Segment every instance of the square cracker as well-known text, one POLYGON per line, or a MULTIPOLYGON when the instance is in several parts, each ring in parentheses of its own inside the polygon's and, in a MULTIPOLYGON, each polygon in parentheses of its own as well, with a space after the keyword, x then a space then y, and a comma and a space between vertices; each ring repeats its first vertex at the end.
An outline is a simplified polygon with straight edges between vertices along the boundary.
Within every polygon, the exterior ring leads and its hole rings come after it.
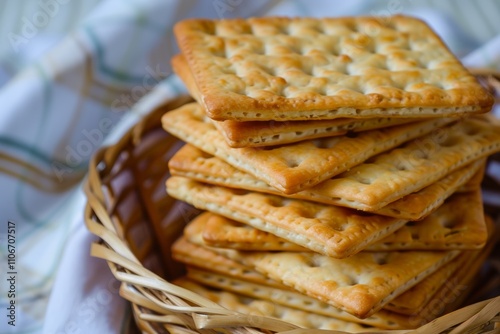
MULTIPOLYGON (((433 319, 440 315, 435 313, 437 304, 442 304, 443 294, 452 294, 456 300, 465 288, 461 284, 470 285, 471 275, 475 275, 482 264, 495 245, 495 226, 490 216, 486 216, 489 240, 485 247, 479 250, 463 251, 455 258, 443 266, 410 289, 399 295, 384 306, 384 309, 411 316, 409 327, 415 327, 417 323, 420 325, 433 319)), ((173 254, 182 253, 185 264, 224 275, 229 275, 238 279, 283 289, 284 286, 271 279, 257 281, 252 279, 256 276, 263 277, 258 273, 231 259, 238 259, 238 252, 225 249, 208 247, 204 244, 202 236, 203 228, 210 213, 203 213, 188 224, 182 237, 176 241, 173 247, 173 254), (242 267, 241 271, 234 272, 233 267, 242 267)), ((370 317, 369 321, 377 320, 384 320, 379 311, 370 317)), ((337 313, 338 317, 346 313, 337 313)), ((323 311, 328 309, 322 306, 323 311)))
MULTIPOLYGON (((434 212, 423 220, 418 222, 409 222, 391 234, 365 248, 365 251, 423 250, 479 249, 483 247, 486 242, 488 234, 484 217, 480 189, 466 193, 457 193, 451 197, 440 207, 434 212)), ((305 251, 304 248, 271 234, 234 221, 218 215, 213 214, 203 216, 198 222, 204 225, 202 229, 203 241, 209 246, 251 251, 265 250, 276 251, 305 251)))
MULTIPOLYGON (((417 120, 414 118, 398 118, 379 117, 375 118, 360 119, 352 118, 342 118, 331 120, 284 121, 249 121, 245 122, 228 120, 224 121, 212 121, 230 147, 256 147, 286 144, 300 141, 331 136, 342 135, 348 132, 356 132, 369 130, 407 123, 417 120)), ((190 93, 200 105, 203 103, 190 69, 183 55, 178 54, 172 58, 172 66, 174 71, 184 83, 190 93)))
POLYGON ((351 322, 358 323, 384 329, 406 329, 410 328, 408 316, 403 315, 388 311, 382 310, 365 319, 360 319, 323 302, 295 291, 291 291, 284 286, 280 288, 249 282, 226 275, 217 274, 207 270, 189 267, 187 269, 187 277, 192 280, 204 285, 250 297, 270 301, 288 307, 320 315, 351 322))
POLYGON ((243 263, 252 267, 269 277, 295 289, 300 292, 332 305, 360 318, 365 318, 380 310, 386 304, 397 296, 409 289, 450 261, 460 253, 460 251, 407 251, 395 252, 360 252, 348 258, 338 259, 311 252, 239 252, 238 257, 243 263))
POLYGON ((356 133, 351 136, 342 136, 323 138, 284 145, 261 148, 231 148, 225 142, 222 136, 205 116, 199 105, 195 103, 191 103, 166 113, 162 118, 162 123, 165 130, 184 141, 189 143, 210 154, 217 156, 237 168, 245 171, 264 181, 268 184, 285 193, 293 193, 311 187, 356 165, 375 155, 395 147, 405 142, 429 133, 446 124, 453 121, 449 118, 441 118, 356 133))
POLYGON ((231 188, 244 189, 311 201, 363 210, 382 215, 411 220, 421 220, 442 204, 444 200, 456 191, 470 179, 475 176, 474 184, 468 185, 465 189, 477 189, 477 182, 482 176, 486 160, 481 159, 455 171, 417 192, 408 195, 377 210, 369 210, 364 206, 355 201, 347 201, 332 194, 333 188, 329 186, 332 182, 331 178, 316 186, 293 194, 283 194, 263 181, 256 178, 250 174, 235 168, 224 161, 200 150, 190 144, 186 144, 173 155, 168 164, 171 174, 191 178, 201 182, 208 183, 231 188))
MULTIPOLYGON (((459 255, 414 286, 396 297, 384 306, 385 310, 412 316, 404 326, 415 327, 416 323, 423 320, 430 321, 434 318, 429 310, 432 306, 442 302, 442 294, 452 292, 455 296, 462 291, 462 287, 453 288, 462 281, 464 275, 475 274, 495 244, 493 237, 482 250, 468 251, 462 251, 459 255), (451 274, 454 278, 450 279, 451 274)), ((198 218, 189 223, 184 235, 175 242, 172 254, 183 253, 183 263, 189 266, 194 266, 204 270, 246 281, 282 289, 290 289, 271 279, 258 281, 247 279, 260 274, 250 268, 237 262, 238 258, 238 252, 225 249, 208 247, 203 242, 201 236, 202 228, 198 218), (245 275, 233 274, 235 265, 244 268, 245 275), (193 229, 191 225, 199 225, 193 229), (224 261, 218 261, 220 257, 224 261)), ((372 321, 385 321, 389 314, 383 314, 381 310, 365 319, 376 326, 372 321)), ((331 314, 344 319, 350 319, 343 317, 348 314, 336 308, 337 312, 331 314)), ((491 218, 487 217, 490 238, 493 235, 493 225, 491 218)), ((390 327, 397 324, 385 323, 384 327, 390 327)), ((330 312, 328 307, 322 307, 323 311, 330 312)), ((403 319, 399 318, 397 323, 401 323, 403 319)), ((316 300, 315 305, 319 305, 320 301, 316 300)))
MULTIPOLYGON (((237 252, 227 257, 228 251, 219 249, 207 247, 200 243, 199 232, 190 227, 198 219, 194 219, 188 226, 191 230, 176 241, 172 247, 172 256, 188 267, 188 277, 204 284, 241 294, 248 295, 262 299, 272 299, 280 304, 310 312, 349 321, 371 325, 381 328, 394 329, 411 327, 406 316, 399 315, 390 311, 380 310, 367 318, 361 319, 317 299, 300 293, 276 281, 263 276, 251 268, 229 258, 231 257, 237 259, 237 252), (232 285, 228 280, 238 283, 232 285), (251 292, 246 288, 252 286, 251 292), (242 268, 237 271, 233 268, 242 268), (273 290, 268 292, 265 288, 273 290), (188 240, 193 239, 194 243, 188 240), (256 276, 261 278, 256 280, 256 276)), ((412 288, 412 294, 419 292, 425 293, 431 285, 424 282, 432 277, 436 272, 412 288), (421 285, 427 289, 417 289, 421 285)), ((456 261, 453 260, 437 271, 447 270, 446 266, 456 261)), ((434 277, 433 282, 437 282, 434 277)), ((396 297, 394 301, 400 297, 396 297)))
POLYGON ((210 211, 250 225, 258 229, 266 231, 316 252, 338 258, 347 257, 360 251, 372 243, 391 233, 405 224, 406 220, 365 213, 351 209, 292 199, 261 193, 233 189, 204 184, 187 178, 172 176, 166 181, 167 191, 170 196, 186 202, 200 209, 210 211))
MULTIPOLYGON (((437 317, 435 306, 442 303, 443 294, 453 293, 455 299, 464 290, 462 286, 458 286, 466 276, 474 275, 485 259, 494 247, 496 240, 494 231, 495 227, 491 217, 486 216, 489 240, 485 247, 479 250, 463 251, 455 258, 424 279, 419 283, 395 298, 385 305, 384 309, 411 316, 409 327, 415 327, 415 322, 428 321, 434 319, 432 309, 434 307, 434 316, 437 317), (450 275, 454 276, 450 280, 450 275)), ((189 223, 185 230, 184 236, 177 240, 173 248, 175 253, 180 252, 185 254, 185 258, 195 258, 200 265, 194 265, 202 269, 216 272, 223 275, 229 275, 238 279, 254 282, 241 275, 233 275, 232 267, 241 265, 247 275, 260 275, 243 265, 230 259, 238 259, 238 252, 226 249, 206 247, 201 236, 206 219, 210 214, 204 213, 189 223), (216 258, 222 258, 224 262, 218 262, 216 258)), ((276 281, 270 279, 266 282, 261 281, 256 283, 282 288, 276 281)), ((188 265, 193 265, 193 261, 183 262, 188 265)), ((377 312, 375 316, 381 314, 377 312)))
POLYGON ((177 42, 191 69, 208 115, 216 120, 287 120, 328 119, 343 117, 383 117, 392 116, 415 117, 433 117, 447 115, 467 114, 489 110, 494 100, 463 66, 425 22, 415 18, 403 16, 393 16, 389 18, 361 17, 331 18, 296 18, 274 17, 223 20, 192 19, 179 22, 174 28, 177 42))

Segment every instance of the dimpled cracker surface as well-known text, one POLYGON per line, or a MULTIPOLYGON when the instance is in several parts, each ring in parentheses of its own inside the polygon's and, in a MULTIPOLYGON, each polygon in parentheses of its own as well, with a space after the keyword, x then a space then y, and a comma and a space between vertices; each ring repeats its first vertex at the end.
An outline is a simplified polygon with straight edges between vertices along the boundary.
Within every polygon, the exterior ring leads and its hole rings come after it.
POLYGON ((329 119, 341 117, 382 117, 386 116, 423 117, 480 112, 491 108, 494 100, 478 83, 423 21, 411 17, 395 16, 387 18, 366 17, 346 18, 288 18, 274 17, 222 20, 191 19, 179 22, 173 29, 180 49, 191 69, 207 112, 212 119, 257 120, 282 120, 329 119))
POLYGON ((242 295, 274 302, 281 305, 320 315, 357 323, 374 326, 378 328, 387 329, 403 329, 411 327, 407 318, 409 317, 392 312, 381 310, 370 317, 364 319, 360 319, 316 299, 302 294, 295 291, 262 285, 234 278, 230 276, 213 273, 209 271, 192 268, 188 268, 187 277, 199 283, 210 287, 233 292, 242 295))
MULTIPOLYGON (((186 278, 179 278, 172 283, 194 292, 199 295, 209 299, 230 310, 249 315, 263 316, 278 319, 300 327, 300 328, 338 330, 354 333, 361 332, 366 332, 374 329, 362 325, 330 317, 320 315, 295 309, 264 300, 244 296, 227 291, 209 288, 186 278)), ((254 319, 258 325, 259 319, 254 319)))
MULTIPOLYGON (((480 192, 478 188, 475 192, 457 193, 447 199, 443 205, 430 215, 421 221, 415 222, 409 222, 389 235, 365 248, 365 251, 423 250, 472 249, 477 249, 483 247, 487 239, 488 234, 483 212, 483 207, 480 192)), ((272 234, 255 229, 249 226, 218 215, 205 215, 201 234, 205 243, 210 246, 244 250, 304 251, 304 249, 272 234)))
POLYGON ((331 187, 336 196, 347 200, 356 201, 365 205, 371 210, 376 210, 396 200, 430 185, 446 175, 476 160, 483 158, 500 150, 500 122, 488 115, 466 118, 457 123, 445 126, 439 130, 411 141, 400 147, 372 158, 331 179, 331 187))
POLYGON ((482 158, 475 161, 450 173, 442 178, 416 192, 407 195, 402 198, 390 203, 380 209, 372 211, 378 214, 396 217, 406 218, 410 220, 421 220, 431 213, 437 208, 450 196, 455 192, 469 190, 477 189, 478 185, 476 180, 469 185, 472 178, 477 178, 478 175, 482 177, 486 159, 482 158), (467 185, 467 189, 463 187, 467 185))
MULTIPOLYGON (((464 287, 458 286, 465 276, 474 275, 494 245, 494 237, 483 249, 472 251, 461 251, 456 257, 445 264, 411 288, 395 297, 380 310, 365 319, 375 326, 380 327, 380 325, 376 325, 372 322, 388 320, 382 327, 390 328, 403 322, 402 318, 397 319, 396 323, 389 322, 390 312, 395 312, 400 314, 412 316, 404 326, 414 328, 417 321, 419 325, 424 317, 429 321, 440 315, 434 313, 434 318, 428 310, 443 302, 443 294, 453 293, 455 298, 464 291, 464 287), (453 278, 449 279, 452 274, 453 278)), ((250 282, 287 290, 289 288, 271 279, 254 280, 253 277, 264 277, 253 269, 247 266, 238 263, 240 254, 245 254, 218 248, 207 247, 202 241, 200 227, 199 226, 177 240, 176 244, 183 245, 179 247, 174 247, 174 250, 179 250, 185 254, 182 262, 189 266, 194 266, 210 272, 217 273, 250 282), (235 265, 243 268, 244 276, 234 271, 235 265), (233 262, 233 265, 226 265, 233 262), (218 262, 220 258, 224 259, 218 262)), ((486 218, 491 232, 494 226, 491 219, 486 218)), ((338 316, 345 316, 347 313, 335 308, 338 312, 338 316)), ((322 305, 316 298, 316 305, 322 305)), ((322 307, 324 311, 330 308, 322 307)), ((200 225, 200 220, 195 223, 200 225)))
POLYGON ((483 210, 482 196, 479 188, 474 191, 462 193, 456 193, 447 199, 438 209, 421 221, 414 222, 410 222, 390 235, 365 249, 378 251, 400 249, 427 249, 431 250, 446 249, 475 249, 483 247, 487 240, 488 235, 483 210))
POLYGON ((439 127, 451 122, 451 118, 442 118, 357 133, 352 136, 342 136, 323 138, 295 143, 287 145, 258 148, 230 148, 211 122, 204 117, 204 112, 197 103, 185 105, 175 110, 166 113, 162 118, 162 123, 165 130, 184 141, 224 160, 235 167, 251 174, 279 190, 285 193, 293 193, 313 186, 356 165, 377 154, 397 146, 407 141, 428 133, 439 127))
POLYGON ((271 195, 208 185, 187 178, 172 176, 166 181, 167 191, 170 196, 186 202, 200 209, 207 210, 250 225, 258 229, 271 233, 289 241, 300 245, 313 251, 337 258, 344 258, 360 251, 370 244, 393 232, 407 222, 406 220, 364 213, 355 210, 292 199, 271 195))
MULTIPOLYGON (((250 121, 244 122, 228 120, 224 121, 212 121, 215 126, 223 136, 227 144, 231 147, 255 147, 266 146, 290 143, 305 140, 345 134, 349 131, 354 132, 363 131, 406 123, 417 120, 414 118, 388 118, 378 117, 365 119, 343 118, 332 120, 283 121, 250 121)), ((175 55, 172 60, 172 66, 176 74, 181 78, 191 95, 200 103, 202 103, 200 95, 190 69, 182 55, 175 55)))
POLYGON ((395 252, 360 252, 348 258, 338 259, 311 252, 239 252, 238 257, 245 264, 253 267, 258 271, 300 292, 330 304, 360 318, 366 318, 381 309, 384 305, 434 272, 457 256, 460 251, 409 251, 395 252))
MULTIPOLYGON (((346 201, 332 193, 332 179, 327 180, 311 188, 290 195, 284 194, 260 180, 247 173, 237 169, 220 159, 204 152, 191 145, 186 144, 169 160, 169 168, 172 175, 184 176, 202 182, 233 188, 262 192, 311 201, 369 211, 382 215, 411 220, 420 220, 442 204, 444 200, 456 191, 470 179, 475 173, 482 177, 482 172, 477 170, 485 167, 485 160, 481 159, 457 170, 442 178, 417 192, 412 193, 377 210, 369 210, 364 206, 355 201, 346 201)), ((467 187, 472 189, 473 185, 467 187)))
MULTIPOLYGON (((470 259, 464 266, 460 268, 453 274, 451 279, 445 282, 425 305, 417 312, 411 313, 410 319, 412 326, 420 326, 434 319, 459 308, 464 305, 464 301, 474 288, 477 287, 477 278, 480 271, 495 245, 495 242, 488 242, 486 246, 470 259)), ((404 308, 404 304, 400 304, 403 308, 401 313, 404 314, 408 309, 404 308)))
MULTIPOLYGON (((495 226, 491 218, 486 215, 485 222, 488 232, 488 240, 485 246, 480 249, 463 251, 454 259, 424 280, 420 283, 399 296, 387 304, 384 308, 399 313, 409 315, 415 315, 420 314, 426 309, 432 308, 432 300, 438 299, 442 304, 443 296, 453 294, 455 298, 466 289, 459 285, 465 278, 475 274, 482 265, 485 259, 490 253, 496 242, 495 235, 495 226)), ((434 307, 436 306, 436 302, 434 302, 434 307)), ((425 316, 430 320, 428 315, 425 316)))

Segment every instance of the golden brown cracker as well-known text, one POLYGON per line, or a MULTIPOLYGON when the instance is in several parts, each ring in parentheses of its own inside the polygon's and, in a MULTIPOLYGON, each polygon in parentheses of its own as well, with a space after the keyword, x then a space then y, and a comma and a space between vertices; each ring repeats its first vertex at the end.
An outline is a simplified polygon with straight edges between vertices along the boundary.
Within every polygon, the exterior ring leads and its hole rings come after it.
POLYGON ((260 193, 214 186, 177 176, 172 176, 167 181, 167 190, 170 196, 186 202, 200 209, 210 211, 250 225, 258 229, 266 231, 316 252, 339 258, 347 257, 360 251, 370 244, 391 233, 405 224, 406 220, 365 213, 355 210, 260 193))
MULTIPOLYGON (((285 193, 294 193, 311 187, 321 182, 341 173, 371 157, 395 147, 403 143, 429 133, 452 121, 450 118, 442 118, 405 124, 382 129, 366 131, 347 136, 338 136, 305 141, 291 144, 260 148, 230 148, 211 122, 207 120, 199 105, 192 103, 166 113, 162 118, 162 123, 165 130, 184 141, 189 143, 208 153, 220 158, 237 168, 245 171, 264 181, 268 184, 285 193)), ((500 136, 497 141, 500 142, 500 136)))
MULTIPOLYGON (((281 121, 249 121, 245 122, 228 120, 222 121, 213 121, 214 126, 216 127, 224 138, 227 144, 231 147, 257 147, 287 144, 300 141, 331 136, 343 135, 349 132, 356 132, 369 130, 402 124, 416 121, 416 118, 401 118, 377 117, 364 119, 348 118, 340 118, 332 120, 281 121)), ((172 62, 172 66, 174 71, 184 83, 190 93, 198 102, 202 104, 202 100, 197 86, 190 69, 184 57, 180 54, 173 57, 172 62)))
MULTIPOLYGON (((170 172, 174 175, 191 178, 201 182, 239 189, 244 189, 311 201, 369 211, 378 214, 411 220, 420 220, 441 205, 443 201, 465 184, 480 168, 484 168, 485 163, 484 159, 478 160, 447 175, 428 186, 414 193, 408 195, 377 210, 369 210, 364 206, 355 201, 347 201, 331 193, 335 191, 331 180, 327 180, 316 186, 290 195, 284 194, 249 174, 235 168, 218 158, 204 152, 189 144, 185 144, 169 161, 170 172)), ((472 184, 467 187, 471 188, 472 184)))
POLYGON ((437 117, 474 113, 491 109, 493 98, 462 65, 424 21, 411 17, 398 15, 382 20, 372 17, 320 18, 296 18, 274 17, 217 20, 195 19, 181 21, 173 28, 181 52, 186 58, 208 114, 212 119, 255 120, 293 120, 330 119, 342 117, 437 117))

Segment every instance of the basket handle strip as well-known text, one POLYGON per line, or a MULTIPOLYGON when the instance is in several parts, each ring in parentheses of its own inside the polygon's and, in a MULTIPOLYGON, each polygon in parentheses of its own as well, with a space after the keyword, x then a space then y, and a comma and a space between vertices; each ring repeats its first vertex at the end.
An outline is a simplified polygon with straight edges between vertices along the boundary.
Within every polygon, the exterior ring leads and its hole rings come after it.
MULTIPOLYGON (((126 290, 123 287, 127 286, 131 292, 147 301, 147 304, 141 305, 155 311, 161 314, 173 313, 165 306, 165 302, 168 305, 175 305, 188 306, 188 304, 183 300, 174 295, 169 295, 167 299, 165 295, 162 291, 156 290, 152 290, 145 287, 126 284, 122 281, 123 284, 121 286, 120 293, 122 293, 126 290)), ((121 276, 121 274, 115 274, 119 271, 114 270, 114 275, 119 279, 121 276)), ((108 264, 116 268, 116 265, 113 263, 108 261, 108 264)))
MULTIPOLYGON (((147 278, 141 276, 118 272, 117 278, 127 283, 141 286, 150 289, 154 289, 171 294, 180 295, 185 299, 190 301, 198 305, 202 305, 207 302, 198 295, 190 291, 175 285, 169 283, 165 284, 155 279, 147 278)), ((232 316, 239 313, 223 308, 219 305, 210 301, 208 302, 214 304, 211 306, 193 306, 163 305, 161 307, 168 311, 175 312, 195 312, 207 314, 229 315, 232 316)))
MULTIPOLYGON (((133 262, 104 246, 99 244, 94 243, 91 247, 91 255, 95 257, 101 258, 119 265, 137 274, 135 275, 122 272, 116 272, 116 278, 122 281, 132 284, 154 289, 181 297, 184 299, 201 306, 208 313, 229 314, 227 315, 236 314, 236 312, 227 310, 219 305, 188 290, 162 280, 155 274, 141 266, 133 262)), ((186 308, 180 311, 187 311, 192 310, 192 308, 186 308)))
POLYGON ((138 328, 140 329, 140 333, 143 334, 158 334, 158 333, 151 323, 141 320, 138 315, 140 311, 138 306, 134 304, 130 304, 132 305, 132 312, 133 316, 138 328))
MULTIPOLYGON (((193 317, 196 327, 202 329, 220 327, 225 324, 223 327, 230 327, 239 325, 250 326, 258 324, 260 328, 265 328, 274 331, 281 331, 296 328, 296 326, 290 324, 279 320, 260 316, 250 316, 241 314, 237 312, 228 310, 213 302, 198 295, 188 290, 154 277, 147 276, 157 276, 146 269, 113 251, 105 246, 95 243, 91 247, 91 255, 114 263, 142 276, 117 271, 115 276, 120 281, 172 294, 199 305, 205 305, 200 307, 165 305, 158 302, 158 306, 172 312, 187 312, 194 313, 193 317), (207 315, 212 313, 217 315, 207 315)), ((156 302, 153 298, 151 302, 156 302)))
POLYGON ((143 320, 161 323, 179 325, 187 326, 192 328, 192 326, 188 326, 188 324, 182 319, 179 316, 170 314, 171 315, 164 315, 146 314, 144 313, 139 316, 143 320))
POLYGON ((99 173, 99 168, 97 167, 102 160, 103 155, 106 150, 111 149, 111 145, 107 147, 103 147, 97 150, 90 160, 89 165, 88 171, 87 182, 85 182, 84 190, 87 196, 92 195, 94 196, 94 191, 96 197, 98 197, 98 201, 102 202, 104 199, 104 195, 101 188, 101 178, 99 173), (87 191, 89 187, 93 190, 93 192, 87 191))
POLYGON ((490 321, 495 317, 495 315, 499 314, 500 306, 500 297, 495 299, 490 299, 490 301, 482 310, 460 325, 450 332, 449 334, 454 334, 463 333, 467 329, 476 327, 481 326, 490 321))
MULTIPOLYGON (((122 283, 120 290, 120 295, 130 301, 137 309, 137 314, 141 320, 148 320, 147 317, 151 314, 143 312, 143 310, 138 308, 139 305, 145 309, 155 311, 159 314, 166 314, 164 308, 158 306, 150 300, 138 293, 136 289, 128 284, 122 283)), ((173 324, 186 326, 188 328, 192 329, 196 329, 193 319, 189 314, 171 314, 168 323, 173 324)))
MULTIPOLYGON (((90 251, 91 256, 97 257, 111 262, 129 270, 137 274, 158 279, 159 277, 155 274, 144 268, 141 264, 131 260, 118 253, 115 249, 111 249, 101 244, 97 243, 92 243, 90 251)), ((111 242, 110 246, 114 245, 111 242)), ((103 240, 107 242, 104 238, 103 240)))
MULTIPOLYGON (((142 267, 139 260, 137 259, 131 251, 117 235, 112 232, 96 222, 89 218, 90 219, 86 219, 87 227, 91 232, 99 237, 104 241, 116 252, 125 258, 129 261, 134 263, 138 268, 142 267)), ((161 277, 154 275, 158 278, 161 277)))
MULTIPOLYGON (((412 333, 419 334, 436 333, 440 333, 443 331, 464 321, 464 319, 469 319, 485 307, 489 303, 493 301, 494 299, 490 299, 485 301, 484 301, 473 304, 448 314, 434 320, 429 323, 418 328, 412 333)), ((500 300, 500 296, 495 298, 500 300)), ((498 307, 496 311, 498 314, 498 307)))
MULTIPOLYGON (((109 216, 108 211, 104 206, 103 202, 98 198, 90 187, 87 184, 84 188, 84 191, 88 199, 88 202, 86 207, 85 216, 87 223, 91 218, 93 213, 98 217, 101 224, 96 225, 104 225, 108 231, 113 231, 116 235, 116 230, 114 225, 109 216)), ((131 255, 135 257, 131 251, 127 249, 131 255)))
MULTIPOLYGON (((282 331, 275 334, 353 334, 352 332, 348 332, 336 330, 314 329, 304 329, 301 328, 287 331, 282 331)), ((372 331, 363 331, 362 334, 408 334, 413 333, 413 330, 376 330, 372 331)))
POLYGON ((500 316, 498 316, 494 318, 493 317, 492 322, 496 322, 495 323, 494 329, 491 330, 487 332, 481 332, 481 334, 499 334, 500 332, 500 316))
POLYGON ((156 312, 160 314, 164 313, 165 311, 164 307, 160 306, 153 302, 149 299, 145 297, 135 289, 135 288, 128 284, 122 282, 120 289, 120 295, 126 299, 137 305, 139 305, 152 311, 156 312))
MULTIPOLYGON (((193 334, 200 334, 200 332, 196 330, 194 330, 187 328, 179 328, 179 325, 167 325, 169 326, 165 326, 169 334, 170 333, 174 333, 193 334)), ((248 332, 241 332, 231 331, 233 332, 229 333, 226 331, 217 331, 207 330, 206 334, 223 334, 221 333, 234 334, 243 333, 248 334, 248 332)), ((156 332, 153 334, 157 334, 156 332)))
POLYGON ((500 327, 497 328, 487 332, 481 333, 484 334, 499 334, 500 332, 500 327))
POLYGON ((232 327, 243 326, 263 328, 269 330, 277 332, 284 331, 297 328, 297 326, 291 324, 280 320, 263 316, 243 314, 228 315, 215 315, 193 314, 193 318, 197 327, 201 329, 232 327))
POLYGON ((108 214, 108 211, 104 207, 102 203, 96 196, 93 192, 93 190, 89 189, 89 186, 85 186, 84 191, 88 199, 88 202, 85 209, 85 220, 88 226, 90 221, 92 221, 92 214, 95 214, 99 220, 99 223, 95 223, 98 225, 103 225, 107 229, 116 233, 115 227, 108 214))

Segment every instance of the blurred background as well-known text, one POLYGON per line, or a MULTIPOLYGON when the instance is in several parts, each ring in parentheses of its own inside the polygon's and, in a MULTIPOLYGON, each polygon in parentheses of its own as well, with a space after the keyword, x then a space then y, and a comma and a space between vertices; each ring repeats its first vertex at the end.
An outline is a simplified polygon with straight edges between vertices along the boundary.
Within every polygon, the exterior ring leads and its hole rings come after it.
MULTIPOLYGON (((421 0, 355 1, 301 0, 264 1, 222 0, 2 0, 0 4, 0 240, 0 273, 6 272, 6 253, 7 221, 13 221, 16 226, 16 327, 9 325, 0 311, 0 333, 117 333, 131 330, 130 310, 118 295, 118 286, 103 261, 89 258, 89 246, 93 239, 85 229, 82 219, 85 200, 81 187, 90 157, 100 146, 117 140, 123 132, 150 110, 149 106, 185 92, 183 86, 172 74, 168 59, 178 51, 171 27, 179 20, 190 17, 228 18, 270 15, 303 16, 337 16, 364 15, 385 17, 398 14, 407 14, 422 18, 431 25, 455 54, 468 66, 500 71, 500 0, 449 0, 441 1, 421 0), (147 95, 154 88, 156 94, 147 95)), ((5 274, 0 279, 0 309, 4 311, 9 303, 5 274)), ((500 179, 500 166, 494 165, 490 171, 491 177, 500 179)), ((492 193, 489 201, 500 203, 498 196, 492 193)))

